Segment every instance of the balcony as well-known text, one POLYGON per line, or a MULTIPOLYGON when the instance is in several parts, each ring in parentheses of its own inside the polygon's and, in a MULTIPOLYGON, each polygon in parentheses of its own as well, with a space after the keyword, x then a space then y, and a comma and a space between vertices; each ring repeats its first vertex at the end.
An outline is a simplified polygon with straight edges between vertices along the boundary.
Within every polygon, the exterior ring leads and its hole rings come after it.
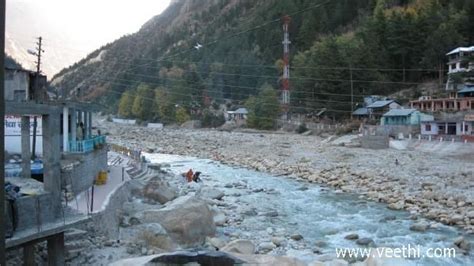
POLYGON ((69 141, 69 152, 74 153, 85 153, 90 152, 106 143, 106 137, 101 135, 102 136, 93 136, 87 139, 79 141, 69 141))

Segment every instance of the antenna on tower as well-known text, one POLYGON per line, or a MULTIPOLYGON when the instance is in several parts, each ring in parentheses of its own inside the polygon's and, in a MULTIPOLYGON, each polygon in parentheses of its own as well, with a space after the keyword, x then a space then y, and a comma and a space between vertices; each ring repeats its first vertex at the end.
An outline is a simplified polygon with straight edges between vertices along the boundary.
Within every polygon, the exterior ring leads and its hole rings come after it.
POLYGON ((289 46, 291 43, 289 39, 289 24, 291 20, 290 16, 286 15, 282 18, 283 24, 283 28, 284 36, 282 44, 283 44, 283 63, 284 63, 283 67, 282 88, 282 106, 284 113, 284 119, 289 120, 290 93, 289 76, 290 78, 289 59, 289 46))

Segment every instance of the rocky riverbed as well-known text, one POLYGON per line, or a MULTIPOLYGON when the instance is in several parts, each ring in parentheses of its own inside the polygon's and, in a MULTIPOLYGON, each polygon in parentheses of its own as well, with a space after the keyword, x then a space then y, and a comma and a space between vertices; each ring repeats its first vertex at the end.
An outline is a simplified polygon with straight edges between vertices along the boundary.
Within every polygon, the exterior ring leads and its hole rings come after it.
MULTIPOLYGON (((103 133, 108 134, 108 141, 150 152, 187 155, 215 160, 228 164, 242 166, 264 172, 298 178, 332 187, 339 191, 355 193, 371 200, 386 203, 388 208, 396 210, 407 210, 415 217, 422 216, 447 225, 452 225, 462 228, 466 234, 474 234, 474 164, 471 154, 457 154, 437 152, 424 152, 416 150, 396 150, 392 149, 378 150, 345 147, 317 136, 305 136, 280 132, 231 132, 212 130, 165 129, 157 130, 141 127, 127 126, 101 121, 100 127, 103 133)), ((429 226, 415 229, 428 229, 429 226)))

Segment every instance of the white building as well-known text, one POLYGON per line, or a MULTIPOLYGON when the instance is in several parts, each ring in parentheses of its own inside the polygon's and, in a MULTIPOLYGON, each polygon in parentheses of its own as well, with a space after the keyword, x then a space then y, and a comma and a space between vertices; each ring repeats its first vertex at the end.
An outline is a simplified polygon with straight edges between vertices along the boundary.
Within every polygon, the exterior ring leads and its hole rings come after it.
POLYGON ((233 111, 227 111, 227 119, 228 121, 233 120, 245 120, 247 119, 248 111, 246 108, 238 108, 237 110, 233 111))
POLYGON ((474 46, 470 46, 472 47, 460 47, 453 50, 446 54, 448 57, 448 74, 451 74, 459 72, 464 72, 474 70, 474 66, 471 61, 470 63, 469 57, 474 56, 474 46))

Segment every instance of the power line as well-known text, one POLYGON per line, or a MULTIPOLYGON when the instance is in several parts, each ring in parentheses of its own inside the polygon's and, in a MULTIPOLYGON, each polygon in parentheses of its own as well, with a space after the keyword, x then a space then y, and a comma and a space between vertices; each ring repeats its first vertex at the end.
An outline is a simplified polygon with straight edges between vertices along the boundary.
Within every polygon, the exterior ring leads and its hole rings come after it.
MULTIPOLYGON (((323 100, 325 99, 319 100, 314 100, 310 101, 306 101, 306 103, 341 103, 346 104, 351 102, 348 101, 343 101, 323 100)), ((120 85, 130 85, 119 81, 119 82, 114 81, 105 79, 98 79, 100 80, 120 85)), ((186 88, 191 90, 193 91, 202 92, 204 91, 209 92, 213 92, 215 91, 206 90, 202 90, 196 89, 189 87, 183 87, 181 88, 186 88)), ((170 91, 169 94, 172 95, 186 96, 190 96, 189 94, 186 94, 170 91)), ((207 96, 193 94, 195 95, 191 95, 191 96, 201 98, 205 98, 207 96)), ((117 93, 121 95, 124 92, 120 92, 115 90, 109 89, 109 91, 114 91, 112 92, 117 94, 117 93)), ((227 98, 223 97, 214 97, 214 99, 227 100, 227 98)), ((241 95, 245 96, 248 94, 239 94, 237 93, 233 95, 241 95)), ((142 82, 140 83, 149 84, 154 84, 152 83, 142 82)), ((155 89, 150 88, 149 90, 151 91, 155 91, 155 89)), ((176 88, 179 86, 174 86, 176 87, 172 87, 172 88, 176 88)), ((294 108, 300 108, 298 107, 291 107, 294 108)))
MULTIPOLYGON (((184 78, 170 78, 168 77, 164 78, 150 75, 138 74, 128 74, 132 76, 137 76, 141 77, 161 80, 172 81, 181 81, 185 82, 189 84, 203 85, 207 85, 211 86, 215 84, 203 82, 191 82, 191 83, 184 78)), ((330 93, 326 93, 306 91, 295 91, 295 93, 300 94, 309 94, 338 96, 352 96, 352 94, 344 94, 330 93)), ((222 84, 221 86, 223 87, 238 88, 250 90, 259 90, 259 88, 255 87, 246 86, 230 85, 222 84)), ((120 78, 113 78, 116 79, 120 79, 126 81, 130 81, 140 83, 146 83, 146 81, 130 79, 120 78)), ((365 95, 366 94, 354 94, 354 96, 359 96, 363 97, 366 96, 370 96, 369 94, 365 95)), ((158 85, 164 85, 158 82, 149 82, 147 83, 158 85)))
MULTIPOLYGON (((345 113, 348 114, 352 111, 333 109, 328 109, 324 107, 319 108, 307 107, 297 106, 293 106, 290 108, 294 110, 315 111, 320 111, 325 108, 325 112, 345 113)), ((274 119, 273 117, 263 116, 258 116, 258 118, 265 119, 269 119, 277 121, 288 122, 287 120, 279 119, 274 119)), ((264 103, 261 104, 264 106, 269 106, 280 107, 280 104, 264 103)), ((153 103, 159 103, 155 99, 151 99, 143 97, 141 98, 146 101, 150 101, 153 103)), ((182 102, 171 102, 167 101, 167 103, 170 103, 174 105, 178 105, 178 106, 182 104, 182 102)), ((117 94, 122 94, 120 92, 111 90, 113 91, 110 92, 117 94)), ((203 98, 205 96, 196 96, 199 98, 203 98)), ((227 100, 224 98, 217 98, 221 100, 227 100)))
MULTIPOLYGON (((227 76, 234 76, 254 78, 267 78, 276 79, 279 77, 277 76, 259 75, 255 75, 235 73, 220 72, 210 71, 206 72, 198 71, 182 70, 185 72, 190 72, 210 74, 215 74, 227 76)), ((410 85, 416 85, 425 84, 422 82, 414 82, 392 81, 367 80, 358 80, 354 79, 352 82, 358 83, 374 83, 387 84, 410 85)), ((329 79, 309 77, 299 76, 292 76, 291 79, 294 80, 304 80, 321 81, 344 82, 350 82, 352 81, 349 79, 329 79)), ((147 67, 150 68, 156 68, 161 69, 156 67, 147 67)), ((126 73, 131 71, 122 71, 126 73)))

